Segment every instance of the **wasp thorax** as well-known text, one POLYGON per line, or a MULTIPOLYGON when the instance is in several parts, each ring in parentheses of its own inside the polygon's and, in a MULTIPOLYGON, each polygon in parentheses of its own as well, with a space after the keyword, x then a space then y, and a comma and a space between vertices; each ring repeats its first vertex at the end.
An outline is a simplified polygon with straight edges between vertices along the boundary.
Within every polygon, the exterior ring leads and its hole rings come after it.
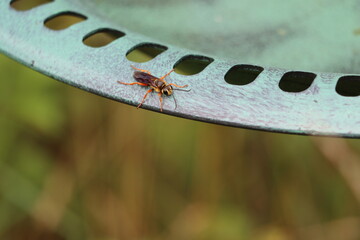
POLYGON ((171 95, 173 91, 172 86, 170 86, 168 85, 164 87, 161 91, 161 92, 167 96, 171 95))

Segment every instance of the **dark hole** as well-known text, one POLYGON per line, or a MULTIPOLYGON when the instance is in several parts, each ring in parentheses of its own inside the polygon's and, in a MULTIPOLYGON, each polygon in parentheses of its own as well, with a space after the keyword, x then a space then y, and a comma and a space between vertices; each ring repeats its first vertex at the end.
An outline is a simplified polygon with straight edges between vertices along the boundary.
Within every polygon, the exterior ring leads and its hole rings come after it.
POLYGON ((180 59, 174 66, 175 72, 179 74, 186 75, 193 75, 198 73, 204 70, 213 60, 214 59, 203 56, 192 55, 188 55, 180 59))
POLYGON ((122 32, 117 30, 105 28, 101 29, 99 29, 92 32, 86 35, 83 39, 83 43, 88 46, 96 48, 102 47, 107 45, 119 38, 125 36, 125 33, 122 32))
POLYGON ((360 94, 360 76, 342 76, 344 77, 340 77, 336 85, 336 92, 341 95, 343 96, 352 97, 359 96, 360 94))
POLYGON ((309 88, 311 85, 316 76, 316 74, 307 72, 303 72, 296 71, 292 72, 288 72, 284 74, 279 83, 279 86, 281 90, 288 92, 301 92, 309 88))
POLYGON ((236 65, 231 68, 226 74, 224 78, 227 83, 235 85, 245 85, 250 83, 254 81, 260 73, 264 70, 262 67, 250 65, 236 65))
POLYGON ((11 7, 19 11, 25 11, 41 5, 48 3, 53 2, 53 0, 12 0, 10 3, 11 7))
POLYGON ((54 30, 62 30, 67 28, 75 24, 83 21, 87 19, 87 17, 77 13, 73 12, 64 12, 51 16, 44 21, 44 25, 48 28, 54 30))
POLYGON ((126 55, 127 59, 134 62, 138 62, 140 63, 149 61, 168 49, 166 46, 164 46, 157 44, 148 43, 146 44, 141 44, 128 51, 126 55))

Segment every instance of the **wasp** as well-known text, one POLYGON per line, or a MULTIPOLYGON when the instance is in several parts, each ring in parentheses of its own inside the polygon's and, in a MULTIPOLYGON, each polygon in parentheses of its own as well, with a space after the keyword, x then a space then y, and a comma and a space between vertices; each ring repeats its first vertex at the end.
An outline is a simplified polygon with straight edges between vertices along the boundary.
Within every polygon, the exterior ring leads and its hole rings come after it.
MULTIPOLYGON (((157 92, 159 97, 160 105, 160 110, 162 113, 163 107, 163 100, 162 95, 168 96, 172 95, 174 90, 180 90, 182 89, 174 89, 173 86, 179 88, 183 88, 188 87, 188 85, 180 86, 173 83, 167 83, 164 79, 171 74, 174 70, 173 68, 170 72, 159 78, 152 75, 149 71, 137 68, 133 66, 130 66, 135 70, 133 75, 134 79, 138 82, 128 83, 118 81, 118 83, 126 85, 137 85, 149 87, 151 88, 144 95, 142 100, 136 108, 140 108, 145 101, 149 93, 153 91, 157 92)), ((175 103, 175 107, 176 105, 176 101, 174 97, 175 103)), ((182 90, 184 91, 191 91, 189 90, 182 90)))

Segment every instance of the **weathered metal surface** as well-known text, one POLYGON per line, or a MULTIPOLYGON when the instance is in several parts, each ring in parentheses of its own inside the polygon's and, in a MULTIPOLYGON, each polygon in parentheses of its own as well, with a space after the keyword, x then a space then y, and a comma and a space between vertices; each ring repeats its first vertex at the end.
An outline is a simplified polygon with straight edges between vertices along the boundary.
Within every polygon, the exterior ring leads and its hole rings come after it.
MULTIPOLYGON (((188 76, 173 73, 166 80, 181 85, 188 84, 192 90, 188 92, 175 92, 178 104, 175 110, 173 100, 170 96, 164 99, 164 113, 197 120, 232 126, 298 134, 327 135, 354 137, 360 137, 360 111, 356 111, 360 101, 360 97, 343 97, 334 90, 338 79, 347 74, 317 72, 312 70, 338 72, 355 73, 359 64, 357 55, 360 51, 360 38, 358 32, 360 20, 356 8, 360 1, 320 1, 314 2, 294 1, 287 3, 259 1, 257 6, 249 1, 228 0, 224 1, 146 1, 142 0, 104 1, 81 1, 59 0, 25 11, 17 11, 10 7, 9 0, 0 1, 0 51, 28 66, 66 83, 111 99, 136 106, 146 90, 139 86, 130 87, 118 84, 118 80, 131 82, 133 70, 130 65, 149 70, 156 76, 161 76, 170 70, 179 59, 188 54, 199 54, 214 58, 213 62, 199 74, 188 76), (279 80, 289 70, 265 66, 284 66, 290 70, 311 71, 316 74, 316 78, 307 90, 296 93, 282 91, 279 87, 279 80), (236 64, 254 64, 265 68, 256 80, 247 85, 232 85, 225 82, 224 77, 228 70, 236 64), (147 63, 134 64, 125 57, 127 51, 136 45, 144 42, 157 43, 168 47, 169 49, 147 63), (99 28, 112 28, 127 34, 103 48, 92 48, 82 44, 83 37, 99 28), (63 11, 72 11, 86 16, 87 20, 60 31, 49 30, 43 23, 48 17, 63 11), (188 50, 181 47, 196 49, 198 51, 188 50)), ((154 94, 148 98, 142 107, 159 112, 158 97, 154 94)))

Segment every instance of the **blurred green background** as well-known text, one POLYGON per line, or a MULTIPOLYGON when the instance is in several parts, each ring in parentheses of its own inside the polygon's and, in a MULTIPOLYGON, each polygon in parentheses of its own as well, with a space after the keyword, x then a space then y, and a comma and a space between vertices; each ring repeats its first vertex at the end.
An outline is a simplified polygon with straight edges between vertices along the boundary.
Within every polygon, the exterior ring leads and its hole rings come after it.
POLYGON ((360 196, 359 161, 360 145, 358 140, 311 137, 268 133, 213 125, 168 116, 125 105, 96 96, 58 82, 25 67, 1 55, 0 60, 1 85, 0 90, 0 239, 190 239, 253 239, 257 240, 324 239, 360 240, 360 219, 359 212, 360 196))

